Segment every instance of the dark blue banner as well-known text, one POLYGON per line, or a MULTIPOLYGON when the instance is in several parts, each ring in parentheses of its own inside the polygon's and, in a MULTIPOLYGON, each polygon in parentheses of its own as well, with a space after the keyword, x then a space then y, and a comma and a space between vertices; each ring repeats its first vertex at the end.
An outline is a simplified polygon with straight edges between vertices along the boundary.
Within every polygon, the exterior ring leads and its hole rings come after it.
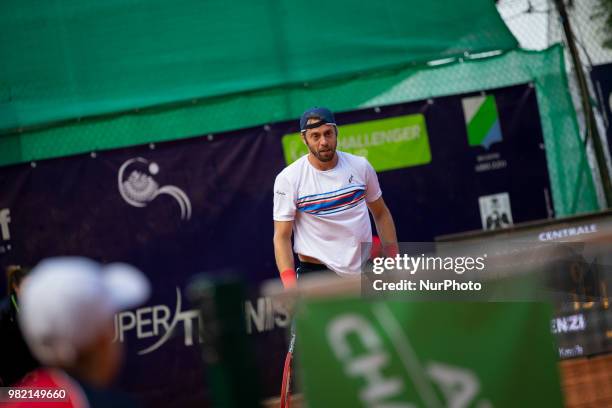
MULTIPOLYGON (((204 272, 212 274, 229 269, 237 271, 253 289, 263 280, 277 277, 273 251, 272 192, 275 175, 286 166, 281 137, 298 131, 298 120, 160 144, 135 147, 2 168, 0 174, 0 266, 11 264, 33 265, 45 257, 64 255, 84 255, 103 262, 122 261, 135 265, 148 275, 154 288, 152 298, 145 306, 116 315, 117 340, 127 344, 127 360, 118 386, 137 395, 147 406, 205 406, 208 390, 200 361, 197 311, 184 297, 184 288, 194 274, 204 272)), ((527 84, 479 93, 447 97, 336 114, 337 122, 342 125, 419 113, 424 116, 431 155, 430 163, 380 172, 379 178, 384 197, 394 217, 400 241, 430 241, 438 235, 482 229, 504 228, 516 223, 552 217, 548 176, 535 89, 527 84)), ((286 313, 265 298, 255 295, 246 301, 247 327, 256 350, 256 357, 264 396, 278 395, 286 346, 282 329, 289 323, 286 313)))

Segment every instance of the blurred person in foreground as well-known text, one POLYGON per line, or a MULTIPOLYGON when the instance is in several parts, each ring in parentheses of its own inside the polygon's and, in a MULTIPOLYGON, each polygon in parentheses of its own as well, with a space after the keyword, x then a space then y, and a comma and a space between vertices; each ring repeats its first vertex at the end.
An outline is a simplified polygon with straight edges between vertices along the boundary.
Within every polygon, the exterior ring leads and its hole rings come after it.
POLYGON ((302 139, 309 152, 281 171, 276 178, 274 186, 274 248, 277 265, 284 287, 296 286, 297 275, 325 269, 330 269, 340 276, 360 274, 362 265, 371 255, 362 250, 361 245, 372 243, 372 232, 368 210, 372 214, 385 254, 394 257, 398 251, 395 226, 390 212, 383 199, 376 172, 367 159, 337 150, 338 130, 333 113, 325 108, 315 107, 304 112, 300 119, 300 128, 302 139), (296 272, 293 250, 297 253, 299 264, 296 272), (292 234, 294 241, 293 249, 291 243, 292 234))
MULTIPOLYGON (((129 265, 117 263, 104 266, 85 258, 65 257, 46 259, 36 266, 22 287, 19 320, 25 339, 33 353, 45 367, 32 372, 17 386, 22 387, 41 387, 65 390, 68 400, 52 406, 77 408, 86 407, 132 407, 136 404, 127 395, 107 389, 118 374, 123 358, 122 344, 114 341, 114 314, 124 309, 137 306, 147 299, 150 291, 149 282, 141 272, 129 265)), ((34 407, 30 402, 14 403, 14 407, 34 407)), ((49 402, 37 402, 36 406, 48 407, 49 402)))
POLYGON ((2 300, 0 304, 0 386, 9 386, 20 380, 29 372, 36 368, 40 365, 32 355, 29 348, 23 338, 18 322, 20 286, 30 272, 29 268, 14 265, 10 265, 6 269, 8 297, 2 300))

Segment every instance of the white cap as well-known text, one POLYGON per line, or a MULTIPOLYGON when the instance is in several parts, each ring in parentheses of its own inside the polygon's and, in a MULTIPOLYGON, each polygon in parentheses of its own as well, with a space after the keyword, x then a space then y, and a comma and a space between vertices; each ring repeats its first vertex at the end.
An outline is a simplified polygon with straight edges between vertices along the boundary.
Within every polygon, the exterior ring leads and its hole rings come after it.
POLYGON ((33 354, 44 364, 55 366, 72 364, 80 349, 89 345, 107 326, 112 320, 115 313, 126 308, 134 307, 145 301, 150 293, 150 284, 142 272, 127 264, 116 263, 103 266, 89 259, 80 257, 61 257, 44 260, 35 267, 23 283, 19 295, 19 320, 24 336, 33 354))

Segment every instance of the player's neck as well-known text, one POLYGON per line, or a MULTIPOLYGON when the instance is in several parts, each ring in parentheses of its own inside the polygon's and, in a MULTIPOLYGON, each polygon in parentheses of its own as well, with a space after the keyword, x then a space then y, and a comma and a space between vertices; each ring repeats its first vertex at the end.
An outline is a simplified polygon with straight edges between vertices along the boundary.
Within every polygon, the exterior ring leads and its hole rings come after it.
POLYGON ((311 153, 309 153, 307 158, 308 158, 309 163, 316 169, 322 171, 324 171, 332 169, 337 165, 339 159, 338 158, 338 153, 336 152, 335 151, 333 159, 327 162, 325 162, 321 161, 317 158, 311 153))

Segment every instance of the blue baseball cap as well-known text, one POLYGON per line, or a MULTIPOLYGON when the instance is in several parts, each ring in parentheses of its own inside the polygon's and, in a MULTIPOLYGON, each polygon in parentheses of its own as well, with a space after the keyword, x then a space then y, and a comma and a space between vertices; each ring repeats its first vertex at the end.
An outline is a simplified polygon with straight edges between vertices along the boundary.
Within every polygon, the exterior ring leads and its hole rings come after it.
POLYGON ((314 107, 305 111, 302 115, 300 119, 300 130, 303 132, 309 129, 315 128, 327 124, 336 126, 335 119, 333 113, 329 109, 321 107, 314 107), (318 121, 310 124, 308 124, 308 119, 319 119, 318 121))

